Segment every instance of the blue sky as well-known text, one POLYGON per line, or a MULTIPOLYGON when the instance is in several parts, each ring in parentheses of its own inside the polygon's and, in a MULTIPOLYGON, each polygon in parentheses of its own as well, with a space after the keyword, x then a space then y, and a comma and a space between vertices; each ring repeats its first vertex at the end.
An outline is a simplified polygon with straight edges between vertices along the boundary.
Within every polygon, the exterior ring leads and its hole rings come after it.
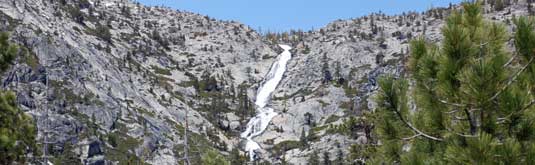
POLYGON ((458 3, 463 0, 136 0, 144 5, 162 5, 177 9, 189 11, 223 20, 235 20, 250 26, 255 29, 260 29, 264 32, 268 30, 273 31, 287 31, 291 29, 300 29, 304 30, 317 29, 324 26, 330 22, 339 19, 353 18, 380 11, 387 14, 398 14, 407 11, 424 11, 432 7, 446 6, 450 3, 458 3))

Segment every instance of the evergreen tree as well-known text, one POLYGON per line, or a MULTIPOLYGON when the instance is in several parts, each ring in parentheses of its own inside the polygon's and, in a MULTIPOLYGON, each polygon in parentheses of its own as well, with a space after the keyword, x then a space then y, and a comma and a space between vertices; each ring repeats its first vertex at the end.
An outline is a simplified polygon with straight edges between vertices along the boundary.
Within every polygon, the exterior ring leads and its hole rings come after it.
POLYGON ((514 35, 516 51, 520 57, 513 57, 505 48, 508 39, 507 32, 502 24, 483 20, 479 2, 465 2, 461 11, 456 11, 451 14, 442 30, 443 40, 440 45, 426 42, 423 38, 411 42, 411 56, 407 65, 409 73, 398 77, 387 76, 380 79, 379 84, 381 89, 377 98, 378 107, 376 112, 372 115, 381 144, 373 158, 366 162, 371 164, 382 163, 391 164, 395 162, 405 164, 534 164, 535 144, 534 103, 535 65, 532 61, 535 57, 535 24, 532 19, 520 18, 515 21, 516 31, 514 35), (407 87, 410 81, 414 84, 414 88, 407 87))
POLYGON ((533 3, 533 0, 527 0, 528 4, 527 6, 528 14, 531 16, 534 14, 533 7, 531 3, 533 3))
POLYGON ((238 149, 235 147, 231 150, 230 154, 230 158, 231 162, 229 162, 233 165, 238 165, 245 164, 246 160, 246 158, 240 154, 238 149))
POLYGON ((505 5, 503 1, 501 0, 494 0, 494 4, 493 6, 496 11, 502 11, 505 7, 505 5))
POLYGON ((11 63, 15 58, 15 57, 19 50, 18 46, 9 42, 9 34, 4 32, 2 33, 0 33, 0 72, 3 72, 7 70, 11 63))
POLYGON ((310 165, 318 165, 320 164, 319 157, 317 151, 313 151, 309 156, 308 163, 310 165))
POLYGON ((61 164, 78 165, 83 163, 80 160, 79 155, 77 155, 73 152, 74 148, 73 144, 69 141, 67 141, 66 143, 65 141, 61 154, 57 155, 54 164, 61 164))
POLYGON ((315 125, 313 117, 314 116, 310 113, 308 112, 304 114, 305 125, 311 126, 313 127, 315 125))
POLYGON ((331 165, 331 160, 330 159, 329 152, 325 151, 323 153, 323 164, 326 165, 331 165))
MULTIPOLYGON (((26 158, 25 156, 28 152, 32 152, 35 148, 35 140, 36 130, 31 117, 27 115, 19 109, 18 110, 15 94, 9 91, 0 91, 0 164, 17 164, 17 162, 24 164, 26 158)), ((9 42, 9 35, 6 33, 0 33, 0 72, 5 72, 19 51, 18 46, 9 42)))
POLYGON ((302 146, 305 147, 308 145, 307 140, 307 139, 304 128, 303 127, 300 137, 300 141, 302 146))
POLYGON ((255 112, 254 106, 252 106, 250 101, 249 100, 248 96, 247 91, 248 86, 246 84, 242 84, 238 86, 238 107, 239 111, 238 115, 240 118, 240 123, 244 123, 248 122, 245 120, 249 117, 255 116, 254 115, 254 110, 255 112))
POLYGON ((99 24, 97 24, 95 29, 94 32, 96 36, 110 44, 112 43, 112 35, 110 31, 110 27, 105 25, 99 24))
POLYGON ((281 159, 281 165, 288 165, 288 163, 287 163, 285 155, 283 155, 281 159))
POLYGON ((323 83, 330 83, 331 80, 332 82, 332 75, 330 71, 329 70, 329 62, 328 64, 329 58, 327 57, 327 53, 325 52, 322 57, 322 70, 324 78, 323 79, 323 83))
POLYGON ((344 163, 344 155, 342 150, 340 149, 339 148, 336 155, 336 159, 334 164, 337 165, 343 165, 344 163))

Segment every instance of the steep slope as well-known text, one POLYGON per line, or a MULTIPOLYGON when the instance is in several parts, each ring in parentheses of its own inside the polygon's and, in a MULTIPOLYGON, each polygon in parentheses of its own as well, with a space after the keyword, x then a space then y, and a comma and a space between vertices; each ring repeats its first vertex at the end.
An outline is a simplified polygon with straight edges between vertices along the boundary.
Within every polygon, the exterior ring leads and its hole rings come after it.
MULTIPOLYGON (((447 8, 439 8, 420 13, 411 12, 393 16, 377 13, 364 17, 348 20, 338 20, 316 31, 306 32, 295 31, 290 33, 272 36, 268 34, 266 39, 271 42, 286 42, 293 43, 295 49, 294 56, 289 63, 286 77, 274 93, 275 98, 272 104, 277 105, 276 109, 284 109, 283 113, 273 119, 273 126, 265 132, 263 138, 257 141, 265 145, 272 146, 270 158, 275 162, 285 158, 288 163, 303 163, 315 152, 323 157, 326 153, 332 161, 336 161, 340 157, 346 160, 357 161, 366 157, 366 148, 371 147, 377 143, 371 130, 375 127, 368 123, 365 114, 375 109, 374 96, 376 87, 376 78, 382 74, 399 74, 404 71, 405 60, 409 53, 409 41, 416 37, 423 37, 432 42, 441 40, 441 27, 452 9, 458 9, 459 5, 453 5, 447 8), (306 144, 301 143, 306 140, 306 144)), ((509 4, 499 11, 491 4, 484 5, 485 17, 497 21, 506 22, 509 30, 513 30, 512 20, 515 16, 528 15, 528 3, 524 1, 517 1, 509 4)))
MULTIPOLYGON (((189 130, 194 133, 191 138, 202 138, 190 140, 201 144, 192 144, 192 150, 204 150, 212 148, 227 151, 236 146, 238 138, 230 139, 215 125, 214 118, 227 115, 233 123, 227 124, 236 129, 241 125, 236 116, 224 114, 238 108, 230 104, 227 109, 220 109, 217 117, 206 108, 215 92, 230 96, 224 100, 235 99, 237 94, 231 87, 243 84, 256 84, 267 71, 277 53, 263 43, 260 36, 249 28, 239 23, 218 21, 200 15, 163 8, 146 7, 127 1, 112 0, 100 1, 54 1, 26 0, 22 1, 1 1, 0 6, 5 30, 11 31, 14 40, 28 48, 29 56, 19 58, 19 62, 4 78, 4 87, 17 91, 21 107, 36 118, 39 128, 39 140, 50 139, 47 154, 59 157, 66 152, 71 152, 85 162, 98 162, 103 160, 120 161, 130 156, 152 163, 176 163, 181 156, 182 133, 185 116, 185 111, 189 111, 189 130), (65 151, 65 144, 76 146, 73 151, 65 151), (205 140, 203 134, 210 134, 205 140)), ((246 88, 242 93, 250 92, 252 97, 253 89, 246 88)))
MULTIPOLYGON (((182 161, 184 154, 184 130, 186 118, 188 122, 189 155, 192 163, 199 164, 200 158, 210 149, 234 159, 243 158, 246 140, 240 137, 250 118, 255 117, 255 95, 279 53, 278 43, 290 44, 292 48, 292 60, 288 61, 286 72, 271 97, 270 105, 277 114, 264 132, 252 139, 262 148, 256 156, 262 160, 277 164, 283 160, 297 164, 306 162, 309 156, 315 152, 323 152, 334 161, 340 157, 354 162, 366 156, 364 149, 377 143, 370 131, 375 127, 367 122, 364 114, 374 109, 373 95, 376 88, 376 77, 382 74, 397 74, 403 72, 404 60, 408 53, 408 43, 411 38, 422 35, 432 41, 440 41, 440 27, 453 6, 424 12, 389 16, 380 13, 349 20, 338 20, 317 31, 260 35, 250 28, 240 23, 215 20, 206 16, 160 7, 148 7, 125 0, 8 0, 0 2, 0 30, 12 32, 12 40, 27 48, 28 55, 19 57, 17 62, 2 78, 4 88, 16 91, 20 107, 36 119, 39 130, 38 141, 47 147, 45 152, 52 162, 63 162, 95 164, 117 162, 146 162, 152 164, 176 164, 182 161)), ((528 15, 528 3, 521 0, 497 11, 489 4, 485 8, 487 18, 510 21, 515 15, 528 15)), ((36 158, 34 162, 43 161, 36 158)))

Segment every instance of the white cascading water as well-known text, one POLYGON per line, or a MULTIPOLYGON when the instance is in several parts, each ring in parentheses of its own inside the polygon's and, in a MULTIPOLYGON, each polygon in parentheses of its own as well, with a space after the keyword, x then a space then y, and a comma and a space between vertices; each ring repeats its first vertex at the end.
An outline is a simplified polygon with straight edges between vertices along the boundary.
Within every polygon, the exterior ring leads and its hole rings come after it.
POLYGON ((265 78, 265 82, 258 90, 255 103, 257 107, 257 114, 255 117, 251 118, 246 127, 246 130, 240 135, 247 140, 245 150, 249 152, 250 159, 254 161, 255 155, 255 151, 260 149, 260 145, 251 139, 256 136, 261 134, 267 127, 270 122, 277 114, 272 108, 266 106, 270 99, 272 93, 276 88, 282 79, 283 75, 286 70, 286 66, 287 62, 291 59, 291 55, 290 51, 291 47, 287 45, 279 45, 284 51, 279 55, 278 60, 272 65, 271 69, 265 78))

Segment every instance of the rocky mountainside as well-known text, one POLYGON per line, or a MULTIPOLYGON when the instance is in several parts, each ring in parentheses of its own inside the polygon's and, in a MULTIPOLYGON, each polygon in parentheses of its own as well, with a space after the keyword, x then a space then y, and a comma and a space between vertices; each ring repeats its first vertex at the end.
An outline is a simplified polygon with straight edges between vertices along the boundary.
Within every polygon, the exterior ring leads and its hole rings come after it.
MULTIPOLYGON (((24 55, 19 56, 16 63, 2 78, 3 88, 15 91, 21 108, 34 117, 38 126, 38 141, 43 149, 41 154, 37 152, 33 162, 40 163, 44 154, 52 163, 91 164, 125 163, 174 164, 182 163, 184 156, 184 141, 187 131, 189 159, 198 165, 205 152, 216 151, 233 162, 243 162, 244 157, 242 133, 249 118, 255 115, 254 99, 258 88, 281 50, 276 45, 280 43, 289 44, 294 48, 284 77, 272 96, 271 105, 279 115, 275 116, 265 132, 254 139, 262 147, 258 159, 272 163, 287 162, 297 164, 306 162, 311 154, 319 154, 332 160, 355 161, 365 157, 362 148, 377 143, 371 132, 373 126, 366 122, 365 114, 374 109, 373 95, 376 88, 376 78, 382 74, 398 74, 403 72, 405 58, 408 54, 408 43, 413 37, 422 36, 432 41, 440 41, 440 30, 444 20, 455 6, 434 9, 421 13, 411 12, 393 16, 378 13, 350 20, 338 20, 316 31, 261 35, 246 25, 234 22, 216 20, 207 16, 161 7, 149 7, 127 0, 1 0, 0 5, 0 29, 11 32, 12 40, 25 48, 24 55)), ((508 22, 512 31, 511 20, 516 16, 529 15, 531 3, 520 0, 500 6, 488 3, 484 9, 486 18, 508 22)))
MULTIPOLYGON (((289 64, 289 70, 275 95, 276 100, 273 104, 278 104, 285 112, 273 120, 273 126, 282 126, 283 133, 277 133, 275 127, 271 131, 264 132, 265 142, 286 142, 299 140, 301 131, 305 130, 308 137, 311 133, 314 137, 304 149, 299 147, 287 149, 283 154, 288 162, 295 163, 305 162, 314 151, 321 155, 327 152, 332 160, 342 157, 353 161, 365 157, 364 148, 377 143, 371 131, 374 126, 369 124, 364 114, 374 110, 374 96, 376 88, 376 78, 382 74, 399 74, 404 72, 405 57, 409 55, 409 43, 411 39, 421 36, 432 42, 441 41, 441 28, 450 11, 460 9, 456 4, 446 8, 439 8, 420 13, 411 12, 393 16, 376 13, 364 17, 348 20, 338 20, 319 30, 305 33, 296 32, 286 39, 283 34, 280 40, 293 43, 297 49, 294 57, 289 64)), ((507 23, 509 30, 513 30, 512 19, 518 16, 529 15, 527 1, 509 2, 501 9, 492 4, 484 5, 485 18, 507 23)))

